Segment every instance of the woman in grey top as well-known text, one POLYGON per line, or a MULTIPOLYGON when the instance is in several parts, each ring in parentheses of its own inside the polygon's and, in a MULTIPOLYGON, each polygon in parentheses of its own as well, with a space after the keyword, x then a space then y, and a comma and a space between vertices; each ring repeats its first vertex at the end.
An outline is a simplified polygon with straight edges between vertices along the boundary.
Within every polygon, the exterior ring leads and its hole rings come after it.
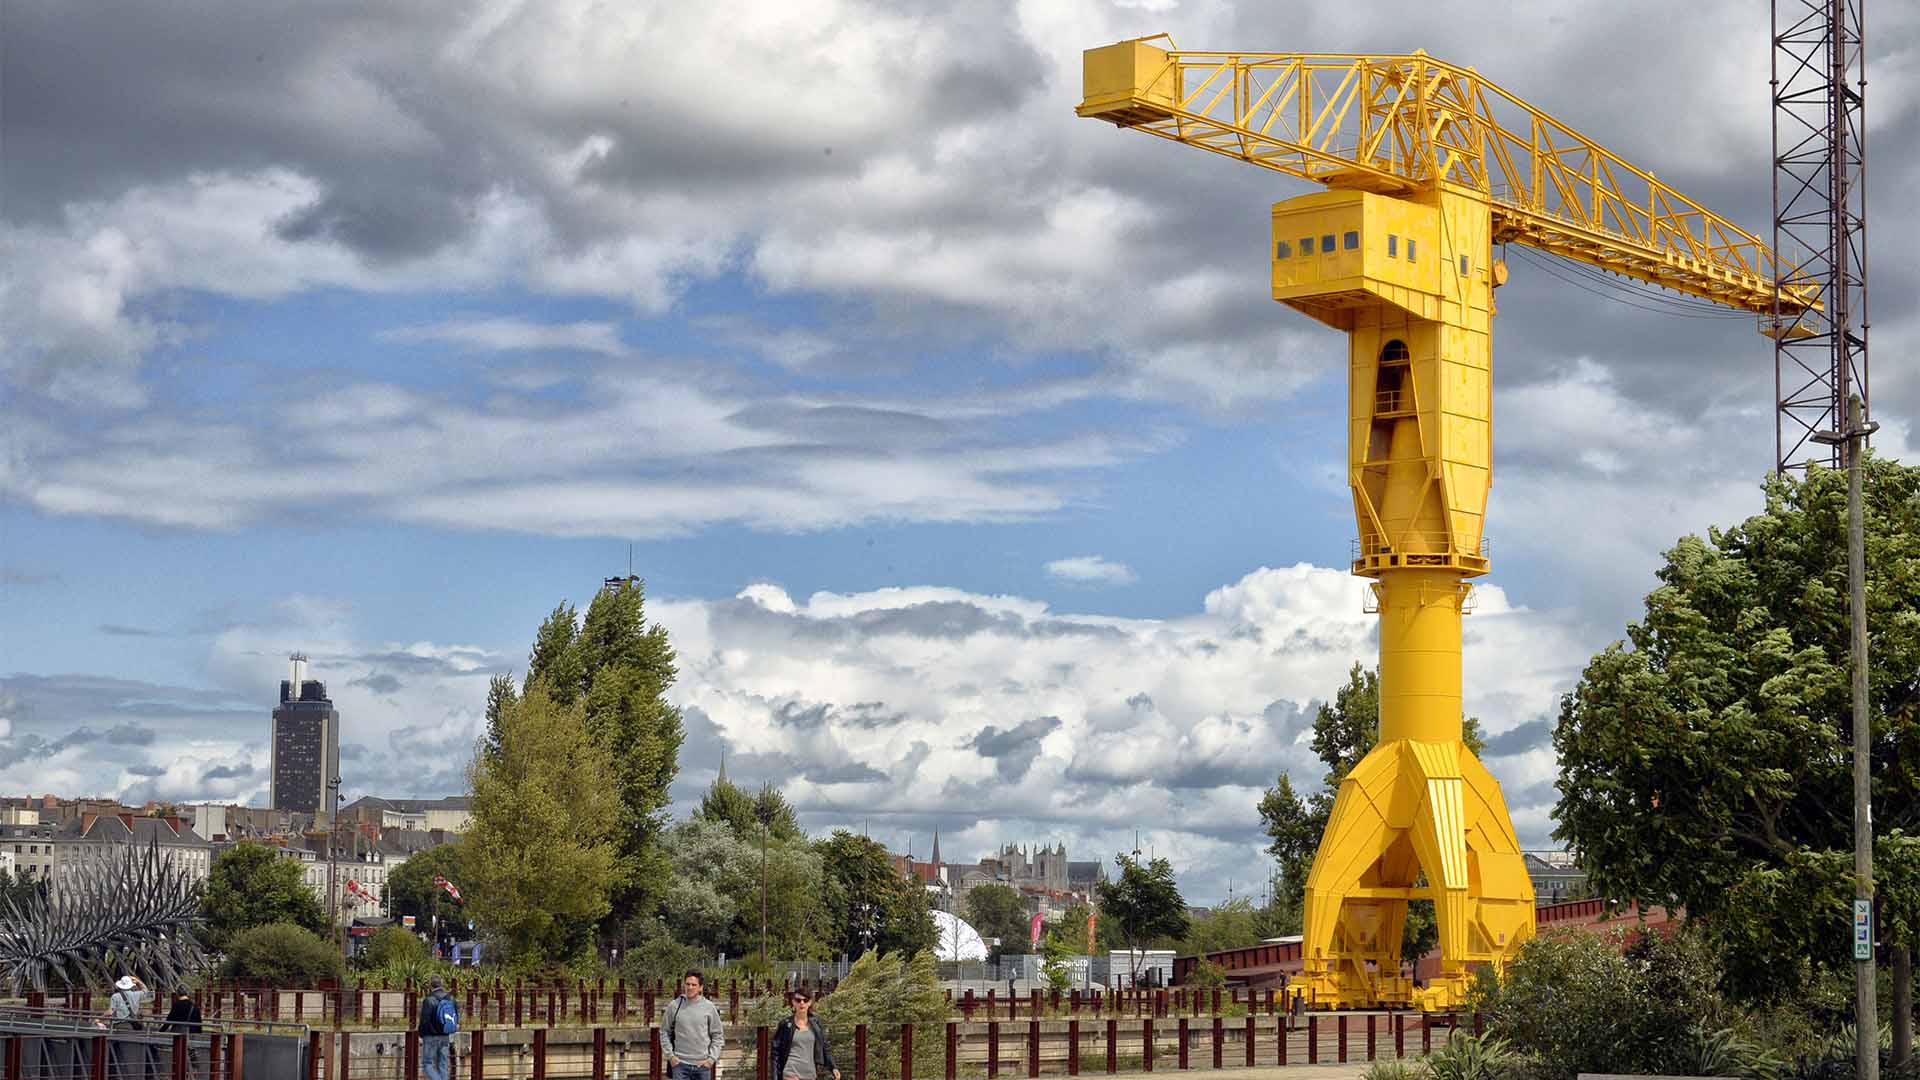
POLYGON ((798 989, 791 996, 792 1014, 781 1023, 774 1036, 771 1049, 774 1076, 789 1080, 840 1080, 840 1072, 835 1065, 825 1026, 810 1014, 810 996, 806 990, 798 989))

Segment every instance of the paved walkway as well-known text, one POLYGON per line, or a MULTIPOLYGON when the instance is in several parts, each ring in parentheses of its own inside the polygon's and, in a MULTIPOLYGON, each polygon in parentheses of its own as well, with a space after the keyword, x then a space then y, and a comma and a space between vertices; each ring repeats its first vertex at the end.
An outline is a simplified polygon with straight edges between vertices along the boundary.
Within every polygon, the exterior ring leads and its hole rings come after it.
MULTIPOLYGON (((1186 1070, 1186 1074, 1197 1074, 1212 1080, 1325 1080, 1358 1080, 1367 1070, 1369 1062, 1351 1062, 1346 1064, 1290 1065, 1283 1066, 1275 1065, 1215 1069, 1199 1068, 1186 1070)), ((1137 1072, 1136 1076, 1158 1075, 1169 1073, 1175 1076, 1184 1075, 1180 1070, 1162 1068, 1151 1074, 1137 1072)))

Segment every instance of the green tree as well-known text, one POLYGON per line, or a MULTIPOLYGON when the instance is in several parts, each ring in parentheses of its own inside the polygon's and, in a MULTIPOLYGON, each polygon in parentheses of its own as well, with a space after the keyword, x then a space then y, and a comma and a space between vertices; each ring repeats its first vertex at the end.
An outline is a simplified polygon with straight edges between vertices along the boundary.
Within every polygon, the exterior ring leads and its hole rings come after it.
POLYGON ((982 937, 990 943, 991 954, 996 959, 1005 954, 1024 954, 1029 952, 1030 915, 1026 903, 1017 891, 1007 885, 991 883, 976 886, 967 893, 966 902, 968 921, 982 937))
POLYGON ((577 609, 570 603, 562 601, 548 616, 537 630, 534 644, 530 652, 525 683, 530 684, 537 680, 547 683, 549 696, 558 704, 571 705, 584 690, 583 683, 584 662, 577 644, 579 629, 577 609))
MULTIPOLYGON (((1592 661, 1562 704, 1553 740, 1560 764, 1556 835, 1574 849, 1598 896, 1678 906, 1709 929, 1727 960, 1729 985, 1748 999, 1793 992, 1812 970, 1849 965, 1847 934, 1851 895, 1851 742, 1845 473, 1815 469, 1806 477, 1767 480, 1764 511, 1731 528, 1683 538, 1667 553, 1642 619, 1592 661)), ((1920 510, 1920 470, 1871 457, 1864 463, 1867 617, 1871 646, 1872 800, 1883 930, 1897 943, 1912 943, 1920 858, 1912 854, 1920 824, 1920 510)))
POLYGON ((1272 934, 1267 911, 1255 908, 1249 899, 1240 896, 1202 915, 1191 918, 1188 931, 1179 948, 1184 954, 1199 955, 1254 945, 1272 934))
POLYGON ((537 680, 501 715, 501 742, 496 756, 480 755, 471 766, 472 821, 462 845, 461 867, 467 878, 468 905, 477 923, 516 960, 567 961, 587 951, 594 925, 610 910, 609 896, 622 873, 615 837, 621 825, 620 803, 612 779, 614 770, 606 745, 589 733, 581 703, 562 704, 549 693, 546 682, 537 680))
POLYGON ((365 954, 365 965, 370 968, 379 968, 397 964, 420 963, 426 961, 429 956, 428 946, 416 933, 399 926, 386 926, 374 933, 368 942, 365 954))
POLYGON ((796 814, 781 792, 769 782, 762 785, 757 793, 752 794, 721 776, 711 785, 695 812, 695 817, 727 823, 741 837, 757 840, 764 825, 774 840, 788 841, 803 838, 796 814))
POLYGON ((289 923, 318 935, 329 932, 328 920, 318 897, 306 886, 302 864, 261 843, 243 842, 219 853, 213 860, 202 900, 209 947, 226 951, 236 933, 268 924, 289 923))
POLYGON ((386 902, 394 918, 413 915, 421 929, 438 928, 455 938, 466 939, 467 910, 433 881, 436 876, 452 882, 464 892, 468 883, 463 864, 464 841, 456 840, 424 850, 411 856, 390 874, 384 889, 386 902))
POLYGON ((759 836, 749 838, 735 833, 726 823, 697 816, 670 829, 666 846, 672 857, 671 881, 663 898, 666 927, 676 939, 704 950, 707 955, 725 951, 730 956, 758 955, 761 943, 762 887, 765 874, 767 948, 772 959, 810 959, 824 956, 831 931, 824 881, 826 875, 821 855, 805 842, 768 840, 763 851, 759 836))
POLYGON ((1072 987, 1072 968, 1069 962, 1073 954, 1071 948, 1060 938, 1049 933, 1042 941, 1042 971, 1049 988, 1058 992, 1065 992, 1072 987))
POLYGON ((501 714, 517 700, 518 692, 511 675, 497 674, 490 678, 485 710, 486 732, 483 742, 485 753, 496 754, 500 739, 499 727, 501 714))
MULTIPOLYGON (((861 956, 835 990, 820 1001, 819 1012, 836 1038, 850 1041, 857 1024, 869 1026, 868 1074, 881 1080, 898 1077, 902 1024, 914 1023, 923 1034, 948 1017, 950 1008, 939 980, 932 951, 916 951, 909 960, 904 952, 872 950, 861 956)), ((943 1040, 923 1036, 915 1041, 914 1074, 920 1076, 938 1075, 945 1061, 943 1040)))
POLYGON ((224 948, 225 956, 222 973, 226 978, 253 980, 280 987, 312 987, 325 980, 341 980, 345 973, 344 960, 332 944, 303 926, 281 921, 246 928, 232 935, 224 948))
POLYGON ((858 957, 872 950, 916 952, 935 948, 938 937, 926 891, 917 881, 904 880, 895 872, 891 857, 879 842, 839 829, 815 846, 825 864, 827 917, 831 928, 828 944, 833 952, 858 957))
POLYGON ((585 700, 588 729, 610 749, 620 812, 618 838, 624 878, 614 893, 604 929, 623 934, 636 920, 649 917, 658 909, 667 863, 661 841, 684 732, 679 711, 664 696, 677 677, 675 655, 664 627, 646 622, 642 581, 630 577, 601 589, 590 604, 576 640, 579 686, 585 700))
MULTIPOLYGON (((1321 789, 1302 799, 1284 772, 1264 794, 1258 808, 1270 843, 1268 851, 1278 862, 1279 876, 1274 903, 1276 925, 1297 929, 1307 877, 1329 818, 1340 782, 1377 745, 1379 732, 1379 688, 1377 671, 1355 662, 1344 685, 1337 690, 1333 702, 1322 704, 1316 712, 1312 747, 1326 768, 1321 789)), ((1438 940, 1431 900, 1411 900, 1403 931, 1403 956, 1409 961, 1427 953, 1438 940)), ((1486 745, 1477 717, 1464 717, 1463 742, 1477 756, 1486 745)))
POLYGON ((1102 922, 1111 920, 1118 938, 1130 954, 1130 976, 1136 978, 1140 957, 1135 951, 1156 941, 1177 941, 1188 933, 1189 919, 1169 862, 1162 857, 1143 864, 1123 852, 1115 856, 1119 869, 1119 879, 1098 883, 1097 892, 1102 922))

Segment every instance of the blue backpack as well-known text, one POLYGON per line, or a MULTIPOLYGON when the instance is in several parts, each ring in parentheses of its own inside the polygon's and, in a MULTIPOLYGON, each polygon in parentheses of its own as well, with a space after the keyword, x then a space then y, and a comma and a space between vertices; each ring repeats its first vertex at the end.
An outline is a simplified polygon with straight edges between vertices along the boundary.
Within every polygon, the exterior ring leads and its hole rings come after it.
POLYGON ((438 1001, 434 1015, 441 1036, 449 1036, 458 1032, 458 1009, 451 995, 443 995, 438 1001))

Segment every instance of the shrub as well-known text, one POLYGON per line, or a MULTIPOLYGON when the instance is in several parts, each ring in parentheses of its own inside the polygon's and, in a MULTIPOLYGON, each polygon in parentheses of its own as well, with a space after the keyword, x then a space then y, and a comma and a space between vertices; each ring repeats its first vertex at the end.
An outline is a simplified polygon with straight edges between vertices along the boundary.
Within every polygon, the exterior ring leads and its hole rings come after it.
POLYGON ((1781 1058, 1746 1040, 1731 1029, 1711 1029, 1696 1026, 1689 1043, 1676 1063, 1684 1075, 1704 1077, 1741 1077, 1753 1080, 1776 1080, 1784 1071, 1785 1063, 1781 1058))
POLYGON ((362 960, 364 967, 381 968, 407 962, 425 962, 429 954, 426 944, 414 933, 400 926, 388 926, 379 930, 370 938, 362 960))
POLYGON ((289 923, 271 923, 237 932, 228 942, 222 973, 227 978, 256 980, 280 986, 312 986, 323 980, 344 978, 345 969, 342 957, 330 942, 299 926, 289 923))
POLYGON ((651 939, 633 948, 620 962, 620 974, 631 981, 662 980, 670 986, 677 984, 686 970, 696 969, 707 971, 712 979, 713 956, 699 947, 683 944, 663 935, 651 939))
POLYGON ((1508 1080, 1519 1072, 1523 1061, 1503 1038, 1454 1033, 1443 1048, 1426 1058, 1426 1075, 1432 1080, 1508 1080))
MULTIPOLYGON (((931 953, 922 951, 906 961, 899 952, 885 953, 874 951, 863 954, 835 990, 820 1001, 817 1008, 835 1039, 849 1040, 856 1025, 869 1025, 868 1075, 884 1080, 898 1076, 901 1024, 928 1024, 944 1021, 949 1012, 931 953)), ((944 1067, 944 1038, 924 1037, 915 1040, 914 1071, 917 1076, 938 1076, 944 1067)))
POLYGON ((1415 1062, 1389 1059, 1374 1062, 1363 1072, 1363 1080, 1428 1080, 1425 1066, 1415 1062))
POLYGON ((1475 984, 1476 1008, 1489 1017, 1489 1033, 1505 1039, 1516 1052, 1536 1058, 1543 1077, 1570 1079, 1580 1073, 1634 1073, 1671 1075, 1690 1072, 1682 1064, 1696 1053, 1699 1027, 1713 1032, 1731 1026, 1735 1019, 1716 991, 1720 968, 1704 940, 1687 931, 1668 937, 1646 931, 1627 944, 1622 937, 1575 932, 1541 937, 1528 942, 1500 980, 1482 976, 1475 984))
POLYGON ((1208 989, 1224 987, 1226 983, 1225 969, 1218 964, 1209 960, 1200 959, 1182 982, 1185 986, 1197 989, 1208 989))

